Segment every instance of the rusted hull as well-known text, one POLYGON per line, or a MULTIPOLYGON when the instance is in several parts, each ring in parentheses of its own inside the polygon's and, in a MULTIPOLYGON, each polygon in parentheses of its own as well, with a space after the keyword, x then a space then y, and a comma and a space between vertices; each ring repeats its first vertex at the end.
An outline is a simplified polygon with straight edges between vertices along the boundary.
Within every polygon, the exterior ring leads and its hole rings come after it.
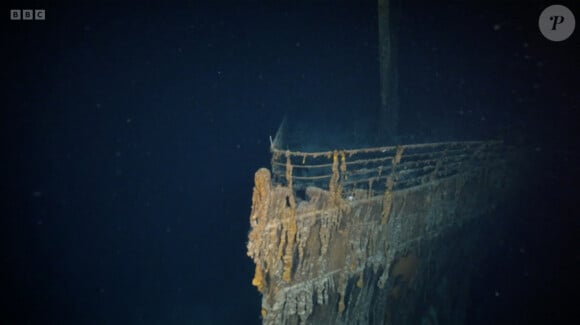
MULTIPOLYGON (((296 195, 292 159, 287 159, 284 183, 273 181, 270 170, 261 169, 256 173, 248 248, 248 254, 257 265, 253 283, 262 294, 262 315, 264 324, 393 324, 431 322, 461 323, 461 310, 469 284, 465 269, 475 265, 479 257, 476 247, 478 221, 491 215, 507 190, 507 166, 504 160, 488 160, 486 164, 472 165, 451 175, 429 178, 417 185, 398 188, 399 174, 405 161, 403 146, 392 150, 393 156, 388 160, 390 171, 385 178, 383 191, 372 190, 372 183, 367 187, 351 187, 347 193, 342 185, 348 178, 348 155, 335 151, 329 158, 329 170, 332 174, 326 188, 306 186, 303 198, 296 195), (447 303, 442 304, 442 295, 447 303), (451 302, 456 308, 449 308, 451 302)), ((376 178, 385 176, 379 171, 376 178)))

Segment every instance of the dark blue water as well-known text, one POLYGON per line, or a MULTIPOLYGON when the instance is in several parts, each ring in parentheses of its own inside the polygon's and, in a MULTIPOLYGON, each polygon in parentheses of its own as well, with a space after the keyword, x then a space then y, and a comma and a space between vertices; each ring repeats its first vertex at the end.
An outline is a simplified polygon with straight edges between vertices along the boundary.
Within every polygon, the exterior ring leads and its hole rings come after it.
MULTIPOLYGON (((0 324, 258 324, 261 297, 250 284, 254 267, 245 250, 254 170, 269 164, 269 135, 273 135, 285 115, 309 126, 302 134, 316 146, 318 139, 338 139, 347 145, 360 137, 369 140, 379 101, 376 13, 375 3, 266 4, 262 2, 212 5, 207 1, 165 1, 161 4, 61 3, 35 1, 29 7, 47 9, 46 22, 8 21, 8 9, 25 7, 16 2, 2 9, 3 98, 0 126, 2 149, 1 294, 0 324)), ((575 166, 579 107, 577 57, 578 33, 564 43, 550 43, 537 32, 537 17, 548 2, 500 4, 435 4, 425 3, 401 6, 399 58, 402 139, 407 142, 487 138, 503 135, 549 152, 556 145, 567 153, 567 171, 575 166)), ((536 189, 552 191, 531 224, 533 228, 518 235, 517 245, 500 246, 490 260, 473 292, 472 323, 513 323, 526 319, 543 305, 557 321, 565 312, 566 288, 577 284, 578 257, 572 240, 577 221, 561 217, 571 212, 573 187, 554 166, 553 184, 535 182, 536 189), (511 258, 514 247, 533 242, 544 229, 551 230, 544 244, 511 258), (501 285, 503 301, 494 300, 496 287, 501 285), (528 277, 520 277, 521 266, 526 265, 528 277)), ((515 217, 501 229, 519 229, 527 222, 515 217)), ((528 197, 544 197, 531 190, 528 197)), ((522 205, 512 214, 521 216, 522 205)), ((578 14, 580 7, 568 4, 578 14)))

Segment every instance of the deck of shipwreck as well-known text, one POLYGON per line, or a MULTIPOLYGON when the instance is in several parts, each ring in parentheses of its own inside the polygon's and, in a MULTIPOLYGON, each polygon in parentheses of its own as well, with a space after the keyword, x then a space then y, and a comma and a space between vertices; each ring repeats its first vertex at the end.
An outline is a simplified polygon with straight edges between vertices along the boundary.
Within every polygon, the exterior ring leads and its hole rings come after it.
POLYGON ((272 170, 262 168, 256 172, 248 247, 248 254, 256 265, 253 283, 262 295, 262 316, 264 324, 388 324, 439 323, 460 324, 464 317, 461 312, 468 286, 466 259, 477 259, 478 221, 494 213, 498 203, 505 199, 513 174, 513 149, 497 141, 453 142, 309 153, 272 149, 272 170))

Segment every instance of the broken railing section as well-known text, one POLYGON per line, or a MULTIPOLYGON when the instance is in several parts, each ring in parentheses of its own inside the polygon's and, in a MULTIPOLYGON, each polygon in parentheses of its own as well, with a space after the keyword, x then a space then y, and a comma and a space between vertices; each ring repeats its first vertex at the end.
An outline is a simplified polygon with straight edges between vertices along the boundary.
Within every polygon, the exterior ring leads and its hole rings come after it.
MULTIPOLYGON (((402 146, 398 146, 396 152, 391 163, 391 173, 387 176, 386 185, 386 189, 384 194, 383 203, 382 215, 381 222, 383 225, 387 223, 389 214, 392 206, 392 201, 394 185, 395 184, 396 168, 401 161, 402 155, 404 149, 402 146)), ((371 191, 369 186, 369 192, 371 191)))

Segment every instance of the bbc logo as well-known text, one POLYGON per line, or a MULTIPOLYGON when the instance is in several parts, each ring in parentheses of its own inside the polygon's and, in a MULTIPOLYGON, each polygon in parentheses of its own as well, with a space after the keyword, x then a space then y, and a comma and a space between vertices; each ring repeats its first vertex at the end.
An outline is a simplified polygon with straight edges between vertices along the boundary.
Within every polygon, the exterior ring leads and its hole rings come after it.
POLYGON ((22 9, 24 10, 16 9, 11 9, 10 12, 10 20, 44 20, 46 19, 45 10, 43 9, 22 9))

